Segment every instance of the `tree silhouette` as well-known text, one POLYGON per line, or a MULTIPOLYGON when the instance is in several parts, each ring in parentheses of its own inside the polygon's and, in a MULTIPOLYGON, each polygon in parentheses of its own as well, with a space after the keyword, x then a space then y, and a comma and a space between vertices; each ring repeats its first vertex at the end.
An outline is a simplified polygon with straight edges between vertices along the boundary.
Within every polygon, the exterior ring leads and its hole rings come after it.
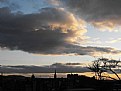
MULTIPOLYGON (((119 81, 120 79, 120 78, 117 73, 116 73, 114 69, 117 68, 119 68, 119 65, 118 65, 120 61, 116 60, 112 60, 111 58, 111 60, 106 58, 98 58, 98 59, 93 61, 91 65, 88 66, 89 69, 95 73, 95 78, 99 80, 100 80, 106 76, 102 76, 103 71, 104 72, 108 72, 109 71, 115 74, 115 75, 118 79, 119 81)), ((109 78, 114 79, 116 79, 109 76, 107 76, 109 78)))
POLYGON ((95 62, 94 60, 92 64, 88 66, 89 69, 95 73, 95 78, 99 80, 103 79, 102 78, 102 73, 106 71, 101 68, 101 64, 100 60, 95 60, 95 62))

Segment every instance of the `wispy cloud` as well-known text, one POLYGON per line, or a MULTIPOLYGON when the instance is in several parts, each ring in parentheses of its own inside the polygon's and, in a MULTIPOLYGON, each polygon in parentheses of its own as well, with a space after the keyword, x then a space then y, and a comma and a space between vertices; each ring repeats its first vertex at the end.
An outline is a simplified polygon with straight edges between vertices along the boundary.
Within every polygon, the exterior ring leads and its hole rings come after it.
POLYGON ((116 38, 118 39, 111 39, 110 41, 106 41, 106 43, 114 44, 113 43, 121 42, 121 38, 116 38))
POLYGON ((91 45, 89 44, 97 45, 99 45, 105 42, 100 40, 102 39, 98 38, 91 38, 89 37, 86 43, 87 44, 91 45))

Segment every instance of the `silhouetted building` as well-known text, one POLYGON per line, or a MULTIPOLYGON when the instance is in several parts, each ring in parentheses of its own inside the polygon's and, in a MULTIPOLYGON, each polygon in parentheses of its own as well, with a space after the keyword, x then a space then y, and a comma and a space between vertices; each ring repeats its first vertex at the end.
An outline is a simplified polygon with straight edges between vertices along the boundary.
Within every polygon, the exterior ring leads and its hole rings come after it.
POLYGON ((36 91, 36 80, 34 75, 33 73, 31 77, 31 81, 32 85, 31 83, 32 89, 32 91, 36 91))
POLYGON ((55 71, 54 78, 35 78, 34 74, 30 77, 18 76, 12 75, 14 76, 4 76, 0 76, 0 84, 1 82, 2 81, 2 83, 0 86, 0 91, 121 91, 121 81, 105 80, 97 80, 93 77, 87 77, 82 75, 74 74, 69 74, 68 73, 67 78, 57 78, 56 74, 57 75, 56 70, 55 69, 55 71), (1 81, 1 77, 2 77, 2 79, 1 81))
POLYGON ((57 77, 56 71, 55 69, 54 78, 55 80, 57 77))

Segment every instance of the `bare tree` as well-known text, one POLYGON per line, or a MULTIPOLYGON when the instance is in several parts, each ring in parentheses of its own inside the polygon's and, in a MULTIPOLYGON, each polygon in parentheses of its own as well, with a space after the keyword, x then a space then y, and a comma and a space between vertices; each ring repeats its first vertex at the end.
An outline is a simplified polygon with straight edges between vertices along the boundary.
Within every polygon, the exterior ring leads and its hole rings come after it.
POLYGON ((95 60, 95 62, 94 60, 92 64, 88 66, 89 69, 95 73, 95 78, 99 80, 103 79, 102 78, 102 73, 106 71, 101 68, 101 64, 100 60, 95 60))
MULTIPOLYGON (((120 61, 116 60, 111 60, 113 59, 110 60, 106 58, 98 58, 98 60, 93 61, 93 63, 87 67, 89 68, 89 69, 95 73, 95 78, 100 80, 104 77, 106 76, 102 76, 102 73, 105 72, 109 71, 115 74, 115 75, 118 79, 119 81, 120 79, 120 78, 117 73, 116 73, 114 69, 119 67, 119 65, 118 65, 120 61)), ((109 78, 114 79, 116 79, 109 76, 107 76, 109 78)))
POLYGON ((121 62, 120 61, 111 59, 112 60, 107 59, 105 60, 104 58, 100 58, 102 59, 98 59, 103 62, 102 68, 108 71, 110 71, 115 74, 115 75, 120 81, 120 78, 117 73, 116 73, 114 69, 119 67, 119 65, 117 65, 121 62))

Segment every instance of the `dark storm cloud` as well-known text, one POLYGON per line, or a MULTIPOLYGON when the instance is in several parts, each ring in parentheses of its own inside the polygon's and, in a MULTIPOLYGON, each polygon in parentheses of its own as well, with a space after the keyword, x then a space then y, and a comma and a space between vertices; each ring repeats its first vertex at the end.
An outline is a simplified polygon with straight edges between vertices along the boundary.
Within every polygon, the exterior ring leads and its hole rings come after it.
POLYGON ((65 0, 67 1, 63 0, 61 1, 65 4, 67 4, 67 7, 79 14, 83 16, 82 17, 89 19, 108 19, 106 18, 116 17, 121 15, 121 10, 120 12, 121 6, 121 0, 65 0))
POLYGON ((64 33, 63 27, 62 29, 61 27, 62 25, 66 25, 65 29, 68 25, 72 26, 70 25, 74 26, 70 23, 74 23, 73 17, 68 13, 64 12, 63 10, 54 8, 50 8, 42 9, 43 10, 39 13, 35 14, 26 14, 28 15, 20 14, 11 14, 8 8, 2 8, 1 7, 0 12, 2 12, 0 15, 0 45, 3 47, 7 47, 11 49, 18 49, 31 52, 42 52, 43 50, 45 51, 58 46, 65 43, 67 39, 72 37, 74 38, 76 31, 69 30, 65 31, 68 33, 64 33))
POLYGON ((103 29, 110 30, 110 31, 114 29, 116 26, 120 26, 121 22, 121 0, 54 0, 56 1, 60 1, 58 2, 60 6, 61 5, 64 5, 64 7, 67 7, 65 8, 79 16, 81 18, 88 22, 89 22, 95 26, 95 27, 103 29))
POLYGON ((24 65, 22 66, 23 65, 17 66, 2 66, 2 70, 1 68, 0 71, 7 73, 50 73, 51 71, 51 73, 55 71, 56 68, 57 72, 63 73, 64 71, 64 73, 71 72, 90 72, 90 70, 88 68, 79 66, 68 66, 64 64, 60 63, 53 63, 55 64, 44 66, 28 66, 24 65))
POLYGON ((85 36, 84 35, 86 31, 83 26, 83 23, 77 21, 73 14, 67 11, 62 8, 47 8, 41 9, 39 13, 25 14, 24 14, 20 12, 15 13, 11 13, 11 11, 9 8, 5 7, 1 8, 0 9, 0 46, 2 47, 6 47, 12 50, 22 50, 27 52, 45 54, 67 54, 86 55, 98 55, 99 53, 103 53, 120 54, 121 52, 121 51, 112 48, 92 47, 84 47, 76 45, 73 44, 76 43, 79 38, 80 42, 84 41, 85 36))

